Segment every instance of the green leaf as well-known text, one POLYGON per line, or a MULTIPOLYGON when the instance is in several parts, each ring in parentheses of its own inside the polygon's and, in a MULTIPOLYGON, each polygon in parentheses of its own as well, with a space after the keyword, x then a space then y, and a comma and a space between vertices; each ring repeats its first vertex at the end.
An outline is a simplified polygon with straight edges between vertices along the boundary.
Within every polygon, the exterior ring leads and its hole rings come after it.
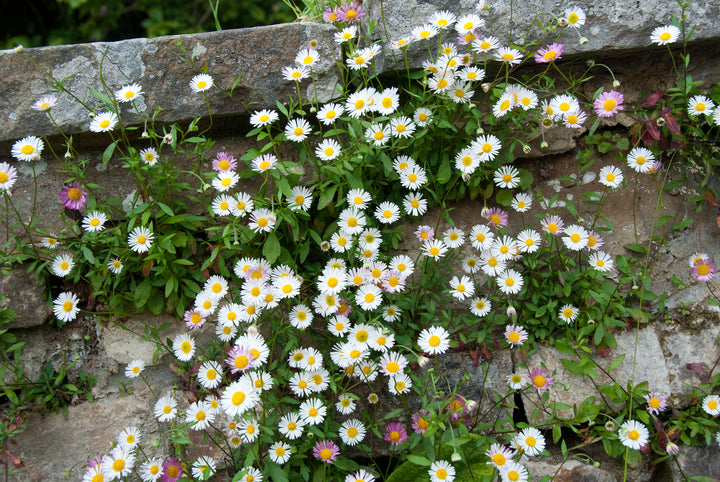
POLYGON ((115 150, 118 141, 116 141, 108 145, 105 150, 102 157, 102 161, 104 165, 107 165, 115 150))
POLYGON ((497 192, 496 197, 496 202, 501 205, 506 207, 512 205, 513 195, 512 191, 506 189, 502 189, 497 192))
POLYGON ((442 163, 437 173, 436 178, 439 183, 443 184, 447 183, 450 179, 452 175, 452 171, 451 166, 449 161, 446 157, 442 163))
POLYGON ((95 264, 95 258, 91 250, 86 246, 82 246, 81 249, 83 255, 88 262, 92 264, 95 264))
POLYGON ((263 255, 267 260, 270 264, 274 264, 278 257, 280 256, 281 250, 280 242, 274 232, 271 232, 265 242, 263 246, 263 255))
POLYGON ((134 302, 137 308, 142 308, 147 302, 150 296, 151 292, 151 283, 149 278, 145 278, 137 287, 133 292, 134 302))
POLYGON ((430 460, 425 457, 414 455, 407 455, 407 460, 417 465, 424 466, 429 466, 433 463, 430 460))
POLYGON ((626 355, 625 354, 621 354, 613 360, 609 366, 607 371, 609 372, 617 368, 623 361, 626 355))
POLYGON ((628 244, 627 243, 624 247, 629 250, 636 253, 645 254, 646 252, 646 248, 638 244, 632 243, 628 244))
POLYGON ((687 219, 673 225, 671 229, 674 230, 680 230, 685 228, 689 226, 693 221, 693 219, 687 219))

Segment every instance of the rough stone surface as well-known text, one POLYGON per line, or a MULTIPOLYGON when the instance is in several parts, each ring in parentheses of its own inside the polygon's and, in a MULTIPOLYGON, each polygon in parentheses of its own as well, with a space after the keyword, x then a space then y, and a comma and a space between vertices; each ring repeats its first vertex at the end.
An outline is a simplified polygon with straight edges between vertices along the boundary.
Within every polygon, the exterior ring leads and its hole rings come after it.
POLYGON ((613 473, 601 467, 596 468, 591 465, 585 464, 576 460, 568 460, 563 463, 551 463, 543 459, 529 459, 526 464, 530 476, 535 480, 539 480, 543 477, 550 476, 554 482, 615 482, 623 479, 618 477, 613 473))
MULTIPOLYGON (((6 80, 4 91, 5 102, 0 110, 0 140, 19 139, 27 135, 45 136, 58 133, 44 113, 29 109, 33 101, 53 87, 45 73, 65 82, 65 86, 72 94, 93 109, 102 103, 92 95, 91 89, 104 92, 99 76, 101 65, 106 85, 113 91, 134 81, 142 86, 144 93, 136 105, 144 116, 153 115, 156 106, 163 109, 156 119, 180 121, 207 115, 208 110, 203 93, 192 93, 188 85, 193 75, 203 72, 205 67, 219 87, 229 93, 237 76, 241 78, 230 98, 215 88, 207 92, 207 100, 214 116, 232 115, 274 106, 276 99, 287 99, 297 87, 281 78, 282 67, 293 65, 297 51, 307 47, 311 38, 319 41, 320 61, 313 67, 320 100, 324 102, 335 95, 338 76, 333 58, 339 56, 339 49, 331 37, 336 30, 333 26, 314 23, 294 23, 280 25, 175 36, 28 49, 20 55, 8 50, 0 52, 0 71, 6 80)), ((64 93, 59 98, 59 105, 51 110, 53 118, 66 134, 86 132, 89 124, 88 111, 64 93)), ((128 104, 122 104, 121 119, 125 125, 137 125, 143 122, 128 104)), ((312 86, 307 79, 301 88, 312 86)))
MULTIPOLYGON (((537 41, 543 44, 555 42, 556 32, 547 36, 535 25, 536 17, 543 25, 562 15, 565 9, 572 5, 581 7, 587 15, 586 23, 577 34, 573 28, 566 28, 559 39, 565 46, 565 58, 578 54, 613 54, 661 48, 650 43, 650 35, 653 29, 659 26, 670 24, 673 16, 680 17, 681 10, 676 2, 652 0, 595 2, 591 0, 579 0, 570 4, 556 0, 540 0, 536 2, 515 2, 509 0, 487 2, 490 9, 479 12, 486 23, 481 35, 492 35, 500 39, 502 44, 522 44, 528 41, 537 41), (589 40, 583 46, 579 42, 580 34, 589 40)), ((471 0, 452 1, 448 0, 411 0, 403 2, 390 2, 382 0, 368 0, 364 4, 370 20, 376 23, 372 38, 381 41, 394 41, 410 35, 413 28, 427 22, 430 16, 436 11, 447 10, 459 15, 476 12, 477 1, 471 0)), ((704 2, 692 2, 686 12, 693 25, 697 26, 692 40, 697 42, 714 40, 718 34, 714 20, 720 12, 720 2, 715 0, 704 2)), ((427 48, 423 42, 417 42, 408 49, 408 60, 411 68, 419 68, 427 57, 427 48)), ((405 67, 402 55, 396 56, 396 64, 388 47, 384 51, 384 58, 378 61, 384 71, 393 70, 397 64, 405 67)), ((453 28, 444 35, 443 41, 456 41, 457 33, 453 28)))
MULTIPOLYGON (((605 358, 595 355, 593 357, 597 364, 606 370, 614 359, 621 354, 626 354, 625 359, 610 375, 623 387, 634 377, 635 386, 647 380, 650 390, 670 394, 669 374, 667 366, 659 356, 647 356, 663 352, 656 332, 651 328, 644 328, 639 331, 637 339, 637 360, 633 371, 633 359, 635 351, 635 331, 624 332, 616 335, 617 347, 605 358)), ((529 355, 526 361, 515 355, 515 363, 524 364, 530 369, 544 364, 550 371, 556 371, 555 384, 551 390, 549 402, 562 402, 571 406, 582 403, 587 397, 594 396, 594 404, 603 404, 603 399, 589 378, 570 373, 561 363, 561 359, 574 359, 573 355, 560 353, 553 347, 540 346, 536 352, 529 355)), ((539 423, 548 419, 549 414, 539 410, 537 420, 530 419, 538 400, 535 391, 529 391, 523 394, 526 414, 531 423, 539 423)), ((598 374, 595 383, 599 385, 615 383, 606 375, 597 369, 598 374)), ((572 417, 572 409, 557 411, 560 417, 572 417)))
POLYGON ((671 459, 666 460, 658 470, 658 478, 655 480, 665 480, 675 482, 683 482, 694 476, 701 476, 708 477, 710 481, 720 480, 720 449, 714 444, 708 447, 683 447, 677 456, 671 459))
POLYGON ((10 270, 7 274, 0 275, 0 292, 2 296, 0 303, 0 309, 11 309, 16 312, 17 317, 0 328, 4 329, 27 328, 42 324, 47 316, 47 310, 44 297, 44 287, 34 274, 28 273, 25 265, 10 270))

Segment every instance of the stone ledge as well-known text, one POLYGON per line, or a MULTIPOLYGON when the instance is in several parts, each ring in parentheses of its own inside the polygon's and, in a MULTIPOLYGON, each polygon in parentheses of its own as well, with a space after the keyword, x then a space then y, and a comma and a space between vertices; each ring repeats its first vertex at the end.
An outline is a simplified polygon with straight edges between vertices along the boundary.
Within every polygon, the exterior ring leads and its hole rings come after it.
MULTIPOLYGON (((341 54, 333 39, 335 27, 316 23, 293 23, 272 26, 153 38, 47 47, 28 49, 19 55, 10 50, 0 51, 0 71, 5 79, 4 104, 0 109, 0 141, 14 140, 29 135, 44 136, 57 134, 57 130, 42 112, 33 111, 30 106, 39 97, 50 92, 51 84, 36 65, 44 69, 57 79, 67 78, 66 88, 93 108, 101 104, 89 90, 103 91, 99 75, 101 60, 106 83, 112 91, 134 82, 142 86, 144 93, 135 103, 144 116, 152 115, 156 105, 162 109, 157 120, 173 123, 207 115, 208 110, 203 95, 192 92, 188 86, 191 78, 205 67, 219 87, 229 92, 238 75, 242 76, 230 99, 218 90, 208 91, 208 102, 214 116, 236 115, 263 108, 274 107, 276 100, 286 101, 295 91, 295 84, 282 79, 282 68, 293 64, 298 50, 307 47, 311 38, 319 41, 320 60, 314 70, 318 96, 322 102, 334 97, 339 78, 333 58, 341 54), (192 66, 179 57, 194 55, 192 66), (179 46, 180 41, 187 54, 179 46)), ((59 95, 59 105, 52 109, 53 118, 66 134, 86 132, 89 124, 88 111, 64 93, 59 95)), ((142 121, 128 104, 123 104, 121 118, 125 125, 142 125, 142 121)), ((301 87, 313 89, 307 79, 301 87)))
MULTIPOLYGON (((511 42, 523 44, 526 34, 529 41, 543 39, 543 32, 536 26, 531 27, 537 15, 543 24, 555 16, 562 15, 565 9, 571 6, 581 7, 587 16, 585 25, 578 32, 589 40, 580 46, 579 35, 571 28, 567 28, 558 40, 565 45, 565 56, 582 53, 586 58, 596 54, 609 55, 638 51, 666 49, 650 43, 650 34, 655 27, 671 24, 671 16, 680 17, 681 9, 675 1, 659 0, 639 0, 631 2, 616 0, 601 2, 590 0, 578 0, 568 3, 555 0, 540 0, 533 2, 520 2, 509 0, 486 1, 490 8, 480 14, 487 24, 481 34, 496 36, 504 46, 511 34, 510 24, 511 10, 513 19, 511 42)), ((456 16, 475 12, 476 0, 408 0, 404 2, 390 2, 382 0, 368 0, 363 4, 370 20, 376 23, 372 39, 386 41, 385 29, 392 41, 409 35, 413 28, 427 22, 430 16, 436 11, 445 10, 453 12, 456 16)), ((686 11, 688 25, 697 27, 690 41, 696 42, 717 40, 720 35, 715 20, 720 13, 720 0, 710 0, 703 2, 692 2, 686 11)), ((423 60, 427 60, 427 49, 424 42, 410 46, 407 59, 412 68, 421 68, 423 60)), ((392 55, 387 47, 384 71, 394 70, 392 55)), ((450 33, 442 41, 456 41, 456 32, 453 28, 450 33)), ((557 33, 545 38, 544 43, 554 43, 557 33)))

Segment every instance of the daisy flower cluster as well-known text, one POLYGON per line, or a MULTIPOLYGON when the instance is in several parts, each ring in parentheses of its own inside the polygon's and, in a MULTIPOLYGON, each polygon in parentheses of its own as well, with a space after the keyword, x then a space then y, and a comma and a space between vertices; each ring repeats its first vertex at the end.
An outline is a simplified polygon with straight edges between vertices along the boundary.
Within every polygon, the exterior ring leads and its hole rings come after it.
MULTIPOLYGON (((590 288, 576 293, 581 282, 596 288, 614 274, 616 260, 603 250, 599 227, 568 209, 573 219, 533 193, 529 173, 512 163, 520 134, 560 127, 580 129, 624 111, 625 96, 619 91, 601 89, 594 98, 522 84, 511 71, 530 62, 549 76, 563 58, 562 29, 554 42, 529 48, 501 43, 486 20, 484 1, 472 13, 435 12, 403 38, 364 46, 364 4, 355 1, 325 9, 322 19, 339 27, 334 39, 346 56, 338 65, 347 81, 335 99, 304 99, 299 84, 311 85, 323 59, 316 40, 301 48, 278 75, 297 88, 298 102, 250 112, 249 125, 260 146, 244 153, 217 151, 195 133, 185 142, 175 127, 161 135, 146 132, 124 161, 138 180, 138 193, 126 201, 127 223, 119 210, 122 200, 105 204, 95 196, 94 183, 71 178, 59 191, 60 202, 74 220, 72 237, 42 236, 47 272, 67 282, 85 275, 85 262, 100 266, 89 282, 127 283, 138 308, 175 311, 183 332, 158 343, 170 350, 193 392, 158 393, 152 413, 167 434, 210 437, 229 457, 194 456, 193 460, 147 457, 138 444, 144 438, 136 426, 124 429, 110 453, 90 459, 83 476, 87 480, 120 479, 136 473, 144 481, 210 478, 222 469, 247 482, 270 480, 273 473, 298 473, 315 463, 330 480, 371 482, 385 475, 349 462, 348 454, 369 453, 370 439, 404 455, 413 447, 449 440, 477 425, 481 404, 446 388, 438 359, 452 349, 479 350, 490 358, 493 349, 521 351, 526 343, 568 331, 581 338, 593 333, 590 309, 610 319, 613 309, 598 310, 590 288), (407 87, 376 82, 375 62, 386 47, 397 54, 413 45, 428 50, 420 84, 407 87), (182 142, 192 143, 199 189, 188 198, 207 201, 200 213, 188 214, 184 199, 157 179, 174 181, 180 174, 164 161, 167 149, 177 153, 182 142), (445 220, 417 226, 414 239, 402 229, 437 205, 467 195, 482 196, 471 222, 454 224, 445 210, 445 220), (399 409, 384 420, 376 415, 387 405, 399 409), (488 206, 493 189, 508 202, 488 206), (260 182, 259 191, 249 191, 248 177, 260 182)), ((502 443, 488 437, 482 449, 501 480, 528 480, 527 458, 547 454, 545 434, 533 426, 516 429, 511 421, 496 421, 497 433, 514 433, 502 443)), ((555 372, 543 365, 503 374, 510 400, 521 391, 545 402, 556 383, 555 372)), ((646 424, 627 419, 612 438, 632 450, 644 450, 650 440, 646 424)), ((659 172, 661 155, 650 148, 635 146, 625 156, 627 168, 638 174, 659 172)), ((453 481, 464 469, 458 452, 423 465, 431 481, 453 481)), ((62 324, 76 320, 81 309, 78 295, 65 290, 53 299, 52 313, 62 324)), ((45 141, 30 135, 12 144, 11 154, 19 164, 40 161, 45 141)), ((89 130, 110 137, 123 128, 119 111, 110 110, 92 115, 89 130)), ((598 171, 603 200, 626 182, 622 168, 609 164, 598 171)), ((690 259, 691 276, 698 281, 713 281, 717 269, 707 254, 697 253, 690 259)), ((587 19, 581 8, 568 7, 551 21, 579 34, 587 19)), ((689 116, 718 119, 718 109, 709 97, 697 95, 688 100, 689 116)), ((133 82, 112 91, 111 103, 132 105, 144 95, 143 86, 133 82)), ((202 72, 189 79, 188 89, 206 99, 218 86, 211 75, 202 72)), ((18 180, 18 169, 5 162, 0 163, 0 189, 7 195, 18 180)), ((648 413, 658 417, 668 406, 664 395, 650 391, 645 398, 648 413)), ((134 383, 144 382, 145 361, 133 360, 124 373, 134 383)), ((677 41, 678 31, 665 27, 653 33, 653 42, 664 45, 677 41)), ((58 104, 56 96, 42 96, 32 107, 47 114, 58 104)), ((717 395, 707 395, 701 406, 711 417, 720 414, 717 395)))

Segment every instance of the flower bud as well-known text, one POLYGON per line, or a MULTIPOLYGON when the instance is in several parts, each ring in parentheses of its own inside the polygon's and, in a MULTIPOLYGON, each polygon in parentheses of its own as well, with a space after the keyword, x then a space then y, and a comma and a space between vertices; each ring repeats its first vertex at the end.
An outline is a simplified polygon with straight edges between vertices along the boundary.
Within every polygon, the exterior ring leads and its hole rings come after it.
POLYGON ((583 45, 587 43, 588 41, 589 40, 585 37, 583 36, 579 38, 579 41, 580 45, 583 45))
POLYGON ((168 145, 172 144, 174 140, 172 135, 170 134, 166 134, 163 138, 163 142, 168 145))
POLYGON ((589 59, 586 61, 586 65, 589 67, 593 67, 595 64, 595 60, 593 59, 589 59))
POLYGON ((610 432, 614 431, 616 427, 614 422, 613 421, 609 421, 605 423, 605 429, 610 432))
POLYGON ((419 356, 417 362, 419 366, 419 367, 423 368, 422 367, 426 366, 429 361, 429 358, 424 356, 419 356))
POLYGON ((680 449, 678 445, 673 442, 668 442, 666 449, 667 454, 670 455, 676 455, 678 454, 680 449))
POLYGON ((666 123, 665 119, 663 117, 659 117, 658 119, 657 117, 656 124, 659 128, 660 127, 664 126, 666 123))
POLYGON ((145 130, 144 130, 141 135, 141 138, 149 138, 149 135, 147 131, 145 130))
POLYGON ((13 52, 17 54, 19 54, 23 52, 24 51, 24 47, 20 44, 13 48, 13 52))
POLYGON ((471 412, 477 408, 478 404, 478 402, 474 400, 467 400, 465 405, 467 410, 471 412))
POLYGON ((252 324, 248 329, 247 332, 249 335, 253 335, 253 336, 258 334, 258 330, 256 325, 252 324))
POLYGON ((451 456, 451 461, 456 462, 458 462, 462 460, 462 458, 460 454, 456 451, 454 451, 451 456))
POLYGON ((531 146, 527 144, 525 144, 522 149, 525 154, 529 154, 531 151, 531 146))
POLYGON ((482 83, 481 86, 481 87, 485 93, 489 92, 490 88, 490 84, 486 83, 482 83))
POLYGON ((565 18, 562 18, 558 19, 558 24, 562 27, 564 27, 568 25, 568 20, 565 18))
POLYGON ((600 462, 596 461, 592 463, 594 468, 599 468, 600 466, 600 462))
POLYGON ((509 306, 508 307, 506 313, 508 317, 516 317, 517 315, 516 309, 511 305, 509 306))
POLYGON ((545 149, 548 148, 549 144, 545 141, 542 141, 540 145, 541 149, 545 149))
POLYGON ((612 84, 614 88, 616 88, 620 86, 621 84, 619 80, 615 79, 614 81, 613 79, 613 84, 612 84))

